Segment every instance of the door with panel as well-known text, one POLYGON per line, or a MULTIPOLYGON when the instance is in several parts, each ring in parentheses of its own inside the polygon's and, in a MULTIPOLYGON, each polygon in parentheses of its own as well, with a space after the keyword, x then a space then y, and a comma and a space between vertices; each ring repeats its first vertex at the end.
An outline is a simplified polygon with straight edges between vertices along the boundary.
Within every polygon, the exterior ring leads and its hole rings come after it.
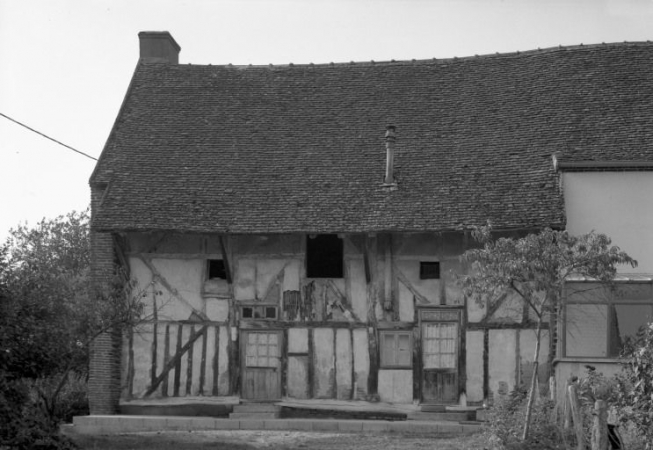
POLYGON ((281 398, 281 352, 283 335, 281 331, 275 330, 260 330, 252 331, 248 330, 242 332, 241 361, 242 386, 241 393, 243 399, 262 401, 277 400, 281 398))
POLYGON ((461 311, 448 309, 434 309, 421 311, 422 377, 422 403, 449 404, 457 403, 459 399, 459 357, 460 353, 461 311))

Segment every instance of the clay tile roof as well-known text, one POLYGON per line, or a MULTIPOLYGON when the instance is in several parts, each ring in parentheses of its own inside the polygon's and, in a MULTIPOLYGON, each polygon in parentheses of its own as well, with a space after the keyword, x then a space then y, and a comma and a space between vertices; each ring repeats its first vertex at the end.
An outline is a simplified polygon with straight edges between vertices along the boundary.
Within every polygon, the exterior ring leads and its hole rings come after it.
POLYGON ((653 161, 653 44, 626 43, 540 50, 510 54, 441 60, 247 67, 150 64, 140 62, 111 135, 90 182, 110 185, 93 221, 96 230, 168 230, 247 233, 412 231, 451 230, 492 221, 497 228, 561 227, 565 222, 562 194, 551 157, 556 152, 558 161, 653 161), (383 188, 386 125, 396 125, 396 191, 383 188))

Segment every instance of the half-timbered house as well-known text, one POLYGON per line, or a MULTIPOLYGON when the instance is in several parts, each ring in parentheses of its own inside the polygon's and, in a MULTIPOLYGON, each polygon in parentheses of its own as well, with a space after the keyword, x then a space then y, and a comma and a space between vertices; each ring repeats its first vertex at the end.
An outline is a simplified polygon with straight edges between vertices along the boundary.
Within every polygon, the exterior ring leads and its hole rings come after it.
MULTIPOLYGON (((571 47, 508 54, 436 60, 266 66, 210 66, 178 64, 179 46, 167 32, 142 32, 140 36, 140 58, 114 126, 91 179, 93 274, 99 292, 120 272, 144 304, 143 321, 137 327, 104 334, 94 344, 90 375, 91 413, 116 413, 121 402, 178 397, 265 401, 327 399, 405 404, 477 405, 520 386, 532 371, 535 326, 529 312, 511 298, 497 299, 490 307, 466 301, 454 280, 462 270, 458 256, 474 245, 469 229, 490 221, 499 235, 515 236, 548 227, 564 229, 566 220, 560 161, 604 159, 652 161, 653 117, 650 101, 653 46, 645 43, 571 47), (630 149, 641 149, 634 159, 630 149)), ((546 329, 540 368, 543 381, 558 361, 554 326, 546 329)))

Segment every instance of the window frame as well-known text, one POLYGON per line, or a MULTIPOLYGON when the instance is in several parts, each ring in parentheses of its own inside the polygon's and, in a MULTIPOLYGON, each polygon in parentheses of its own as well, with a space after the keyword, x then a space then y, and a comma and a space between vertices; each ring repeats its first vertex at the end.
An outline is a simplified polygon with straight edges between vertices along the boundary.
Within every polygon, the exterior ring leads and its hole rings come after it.
POLYGON ((254 304, 249 303, 238 305, 239 319, 242 320, 254 320, 275 321, 279 320, 279 309, 278 305, 274 304, 254 304), (244 308, 252 308, 252 317, 244 317, 244 308), (267 312, 269 308, 273 308, 275 311, 275 317, 267 317, 267 312), (262 317, 254 317, 255 312, 258 308, 262 313, 262 317))
POLYGON ((616 306, 648 306, 650 317, 653 318, 653 282, 636 280, 618 281, 612 287, 602 286, 596 281, 579 281, 573 280, 566 283, 562 313, 561 354, 563 358, 572 359, 599 359, 612 360, 619 359, 620 355, 613 353, 613 345, 615 325, 611 322, 616 314, 616 306), (594 355, 582 354, 570 355, 568 334, 570 326, 568 309, 569 305, 606 306, 606 311, 603 323, 605 327, 605 338, 602 349, 605 351, 605 355, 594 355), (589 286, 596 285, 597 293, 591 299, 577 300, 569 298, 570 286, 589 286), (648 297, 636 298, 622 298, 620 292, 637 285, 642 286, 648 285, 648 297))
POLYGON ((413 332, 405 330, 379 330, 379 343, 380 341, 379 350, 379 369, 413 369, 413 352, 414 348, 413 341, 413 332), (404 335, 408 336, 408 350, 409 360, 407 363, 403 364, 396 361, 399 354, 399 336, 404 335), (386 361, 385 358, 386 352, 384 346, 386 341, 384 337, 389 335, 394 336, 394 347, 395 361, 391 363, 386 361))

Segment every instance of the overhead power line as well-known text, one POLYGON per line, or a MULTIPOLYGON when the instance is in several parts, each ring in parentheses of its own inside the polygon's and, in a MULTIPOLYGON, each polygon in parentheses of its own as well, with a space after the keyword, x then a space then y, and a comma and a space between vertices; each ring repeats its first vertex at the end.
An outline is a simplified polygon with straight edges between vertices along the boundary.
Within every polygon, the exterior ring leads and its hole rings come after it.
POLYGON ((0 116, 2 116, 11 121, 33 132, 54 142, 75 152, 93 160, 97 161, 97 158, 96 158, 78 150, 61 142, 46 135, 8 116, 0 112, 0 116))

